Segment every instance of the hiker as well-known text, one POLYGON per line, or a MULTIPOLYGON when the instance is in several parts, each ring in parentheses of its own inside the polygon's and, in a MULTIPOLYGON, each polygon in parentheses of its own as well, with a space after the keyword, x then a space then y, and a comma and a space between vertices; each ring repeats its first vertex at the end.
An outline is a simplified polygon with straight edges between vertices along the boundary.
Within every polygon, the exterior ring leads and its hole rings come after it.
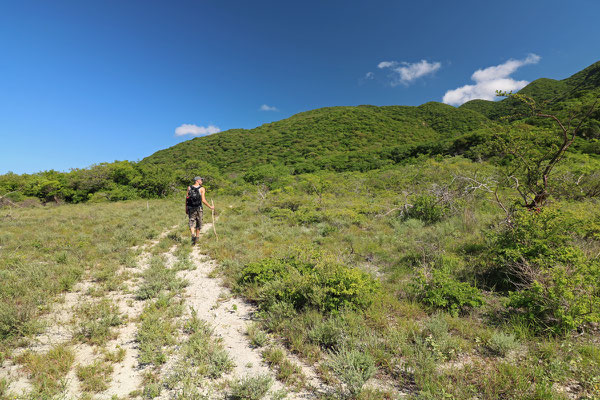
POLYGON ((200 177, 194 177, 195 183, 187 188, 186 201, 186 212, 189 217, 189 225, 192 237, 191 244, 195 245, 198 239, 202 225, 203 209, 203 203, 212 210, 215 208, 205 200, 205 189, 202 185, 203 179, 200 177))

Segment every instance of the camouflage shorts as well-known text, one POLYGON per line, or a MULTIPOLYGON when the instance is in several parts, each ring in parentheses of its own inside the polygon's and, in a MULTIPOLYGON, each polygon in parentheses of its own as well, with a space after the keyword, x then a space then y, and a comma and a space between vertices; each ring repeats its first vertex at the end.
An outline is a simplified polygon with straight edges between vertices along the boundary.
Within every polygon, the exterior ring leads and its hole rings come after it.
POLYGON ((202 226, 203 209, 199 208, 189 213, 189 227, 192 229, 200 230, 202 226))

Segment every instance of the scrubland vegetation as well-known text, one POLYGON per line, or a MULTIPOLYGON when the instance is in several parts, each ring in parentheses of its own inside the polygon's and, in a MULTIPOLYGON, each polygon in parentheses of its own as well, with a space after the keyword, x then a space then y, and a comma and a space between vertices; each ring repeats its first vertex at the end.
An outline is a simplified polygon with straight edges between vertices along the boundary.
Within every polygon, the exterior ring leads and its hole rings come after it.
MULTIPOLYGON (((593 398, 599 391, 600 351, 598 344, 600 242, 596 234, 600 213, 595 199, 580 200, 556 199, 541 211, 514 210, 516 229, 509 228, 492 194, 470 188, 468 181, 456 178, 493 175, 492 167, 462 158, 436 159, 385 171, 283 177, 269 190, 260 187, 239 196, 222 198, 219 203, 231 205, 221 211, 219 223, 220 241, 202 242, 207 252, 220 261, 221 269, 230 286, 258 304, 263 329, 281 338, 287 347, 310 363, 318 364, 322 377, 343 384, 342 394, 357 396, 363 383, 372 375, 417 398, 438 398, 443 393, 449 398, 593 398)), ((378 394, 368 392, 368 398, 386 398, 385 389, 378 394)))
MULTIPOLYGON (((403 396, 416 399, 600 399, 600 173, 598 110, 584 118, 575 139, 545 180, 541 173, 562 143, 552 121, 516 115, 520 106, 512 97, 498 103, 471 102, 458 109, 433 103, 417 107, 361 107, 317 110, 247 132, 232 131, 183 143, 138 163, 112 163, 66 174, 49 172, 31 176, 4 175, 0 180, 5 207, 0 212, 0 362, 40 329, 39 321, 57 294, 71 290, 76 282, 88 276, 97 284, 93 292, 98 300, 78 306, 77 340, 101 346, 123 319, 102 295, 120 288, 128 275, 118 267, 135 264, 134 247, 179 223, 177 230, 159 241, 134 293, 137 300, 146 302, 139 318, 140 363, 151 367, 139 396, 153 398, 170 385, 192 394, 202 380, 220 376, 231 369, 230 361, 208 327, 194 315, 181 325, 184 306, 179 295, 188 282, 177 277, 177 270, 190 269, 181 200, 106 202, 124 198, 168 195, 199 172, 206 175, 209 197, 216 196, 219 241, 209 231, 199 246, 218 263, 218 272, 228 287, 257 306, 256 322, 246 331, 250 345, 262 349, 263 359, 291 389, 307 387, 302 370, 285 356, 288 350, 314 369, 333 392, 314 392, 320 398, 388 399, 403 396), (42 200, 89 201, 78 205, 17 207, 29 195, 42 200), (158 373, 178 342, 182 358, 166 381, 158 373), (164 254, 175 245, 177 261, 168 268, 164 254), (153 187, 140 178, 152 170, 153 187), (183 162, 200 147, 203 156, 183 162), (55 176, 52 185, 39 183, 55 176), (85 190, 83 182, 97 185, 85 190)), ((560 118, 598 94, 599 63, 563 81, 538 80, 523 91, 542 100, 564 96, 547 107, 560 118)), ((55 383, 42 385, 50 396, 60 392, 58 384, 73 361, 67 346, 41 355, 24 352, 17 361, 30 371, 37 371, 43 357, 61 359, 35 376, 55 383)), ((273 383, 267 375, 233 381, 226 391, 231 398, 263 398, 273 383)), ((77 374, 90 391, 101 390, 111 365, 108 356, 105 362, 78 367, 77 374)))

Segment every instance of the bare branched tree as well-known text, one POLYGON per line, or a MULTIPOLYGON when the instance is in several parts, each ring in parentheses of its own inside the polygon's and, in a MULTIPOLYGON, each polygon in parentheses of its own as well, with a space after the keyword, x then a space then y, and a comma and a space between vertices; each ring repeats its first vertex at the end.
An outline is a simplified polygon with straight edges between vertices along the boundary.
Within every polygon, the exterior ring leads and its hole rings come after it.
POLYGON ((525 207, 532 209, 540 208, 545 205, 547 200, 550 195, 549 178, 554 168, 563 158, 566 152, 576 139, 584 123, 596 109, 600 99, 596 99, 592 104, 572 111, 563 119, 544 110, 548 102, 537 103, 533 98, 519 93, 515 94, 497 91, 497 95, 514 98, 527 105, 530 117, 549 119, 554 123, 559 140, 557 145, 548 146, 542 150, 541 155, 534 157, 527 153, 526 148, 520 147, 508 139, 498 136, 505 152, 515 157, 517 164, 514 171, 508 174, 506 178, 522 199, 525 207), (517 177, 517 172, 521 172, 524 177, 523 183, 517 177))

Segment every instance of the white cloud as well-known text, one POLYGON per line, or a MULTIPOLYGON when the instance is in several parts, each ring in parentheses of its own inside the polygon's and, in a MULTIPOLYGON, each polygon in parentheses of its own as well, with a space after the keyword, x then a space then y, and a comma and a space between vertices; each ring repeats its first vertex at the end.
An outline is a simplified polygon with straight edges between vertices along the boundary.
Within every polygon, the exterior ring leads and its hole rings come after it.
POLYGON ((175 129, 175 136, 182 136, 186 135, 197 136, 203 136, 213 134, 221 131, 219 127, 212 125, 206 127, 202 126, 198 126, 194 124, 183 124, 175 129))
POLYGON ((389 61, 383 61, 378 64, 378 68, 380 69, 392 67, 392 66, 397 65, 397 62, 389 61))
POLYGON ((264 104, 258 109, 261 111, 279 111, 277 107, 266 105, 268 104, 264 104))
POLYGON ((494 100, 496 97, 496 90, 507 91, 518 91, 530 82, 522 80, 518 81, 510 78, 511 74, 524 65, 534 64, 538 63, 541 57, 535 54, 529 54, 525 59, 519 60, 511 59, 502 64, 475 71, 471 77, 475 81, 475 85, 466 85, 453 90, 447 91, 443 98, 444 103, 457 106, 474 99, 494 100))
POLYGON ((400 84, 408 85, 417 79, 426 75, 432 74, 442 67, 440 62, 429 62, 426 60, 422 60, 419 62, 414 63, 390 61, 383 61, 378 64, 378 69, 389 69, 392 71, 391 75, 392 81, 390 82, 392 86, 396 86, 400 84))
POLYGON ((367 72, 364 78, 365 79, 370 80, 374 79, 374 73, 372 72, 367 72))

